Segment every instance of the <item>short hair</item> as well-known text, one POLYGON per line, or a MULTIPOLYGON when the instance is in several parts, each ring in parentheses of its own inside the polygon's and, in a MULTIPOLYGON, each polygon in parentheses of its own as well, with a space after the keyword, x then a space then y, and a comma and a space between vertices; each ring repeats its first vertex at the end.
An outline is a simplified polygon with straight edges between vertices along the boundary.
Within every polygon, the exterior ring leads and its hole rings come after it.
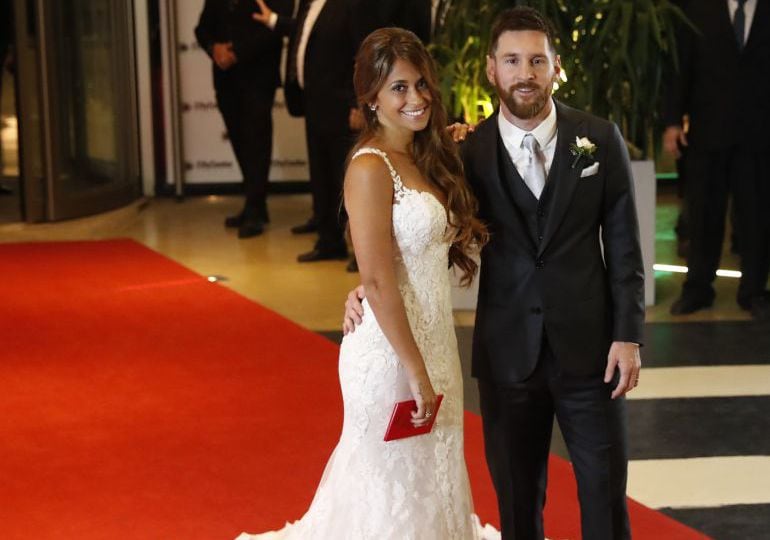
POLYGON ((541 32, 545 34, 551 51, 555 54, 556 50, 554 44, 554 31, 553 26, 549 20, 538 11, 533 8, 525 6, 517 6, 502 11, 494 20, 491 32, 488 53, 492 57, 496 51, 499 39, 502 34, 507 31, 525 31, 529 30, 541 32))

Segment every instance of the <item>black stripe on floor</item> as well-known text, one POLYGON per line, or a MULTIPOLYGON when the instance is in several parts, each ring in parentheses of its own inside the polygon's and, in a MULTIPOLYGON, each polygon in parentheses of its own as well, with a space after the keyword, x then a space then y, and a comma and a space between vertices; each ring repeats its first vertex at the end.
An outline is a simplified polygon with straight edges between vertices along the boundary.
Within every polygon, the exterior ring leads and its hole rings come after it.
POLYGON ((768 527, 770 523, 770 504, 755 504, 751 505, 735 505, 718 507, 678 509, 664 508, 659 510, 674 519, 706 534, 715 540, 763 540, 770 537, 768 527))
POLYGON ((770 455, 770 396, 750 396, 743 397, 631 400, 627 401, 629 438, 629 459, 655 459, 755 455, 770 455))
POLYGON ((753 322, 732 322, 684 323, 649 323, 645 325, 645 345, 642 350, 643 366, 650 367, 704 366, 754 364, 770 364, 770 325, 753 322))

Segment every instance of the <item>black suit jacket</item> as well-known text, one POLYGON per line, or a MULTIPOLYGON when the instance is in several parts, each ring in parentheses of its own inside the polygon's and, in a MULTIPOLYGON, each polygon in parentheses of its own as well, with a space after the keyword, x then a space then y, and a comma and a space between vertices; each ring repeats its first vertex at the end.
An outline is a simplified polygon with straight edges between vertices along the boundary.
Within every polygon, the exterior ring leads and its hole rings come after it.
POLYGON ((301 0, 297 18, 279 16, 275 30, 277 34, 290 36, 289 49, 287 56, 286 81, 284 87, 286 100, 290 113, 296 116, 305 115, 307 123, 315 129, 332 132, 347 132, 349 111, 357 105, 353 85, 353 73, 355 56, 363 39, 377 27, 377 15, 373 7, 373 0, 327 0, 313 27, 306 47, 304 63, 304 88, 300 88, 292 67, 301 36, 302 25, 309 1, 301 0))
POLYGON ((431 42, 431 0, 381 0, 376 3, 381 27, 388 27, 392 26, 399 27, 412 31, 425 43, 431 42))
POLYGON ((553 186, 542 240, 533 238, 500 170, 500 138, 496 115, 480 124, 463 149, 466 176, 480 203, 480 217, 490 227, 491 239, 482 252, 478 303, 473 345, 473 376, 502 385, 524 381, 532 372, 538 362, 544 331, 564 373, 578 376, 601 374, 606 366, 607 354, 612 341, 642 342, 644 311, 643 291, 644 277, 629 158, 623 138, 614 124, 557 103, 558 132, 557 146, 548 181, 553 186), (598 146, 594 158, 599 162, 598 174, 580 179, 585 160, 572 169, 573 157, 568 149, 576 136, 587 137, 598 146))
MULTIPOLYGON (((213 64, 214 86, 218 88, 223 84, 233 83, 257 90, 264 90, 270 93, 280 84, 280 60, 283 43, 281 37, 260 23, 253 20, 251 15, 257 9, 254 0, 206 0, 195 33, 199 45, 211 56, 214 43, 231 42, 238 62, 228 70, 223 71, 213 64)), ((272 9, 280 14, 291 15, 293 8, 293 0, 269 0, 272 9)))
POLYGON ((739 51, 734 35, 726 0, 691 0, 683 6, 686 15, 698 29, 698 33, 683 25, 677 33, 679 57, 679 72, 667 76, 667 87, 664 94, 664 125, 681 125, 683 115, 687 113, 690 117, 689 145, 703 149, 722 149, 739 144, 757 148, 767 148, 769 144, 766 135, 767 127, 770 122, 770 78, 766 75, 770 62, 770 1, 758 0, 748 40, 743 49, 739 51))

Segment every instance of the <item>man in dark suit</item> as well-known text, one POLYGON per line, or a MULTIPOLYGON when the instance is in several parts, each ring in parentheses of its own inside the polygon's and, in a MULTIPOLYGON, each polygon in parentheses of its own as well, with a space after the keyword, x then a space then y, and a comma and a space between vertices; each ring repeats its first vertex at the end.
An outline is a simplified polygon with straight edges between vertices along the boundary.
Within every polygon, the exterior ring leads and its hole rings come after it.
POLYGON ((737 298, 739 305, 760 320, 770 320, 770 294, 766 289, 770 259, 770 213, 766 211, 770 203, 770 171, 766 163, 770 148, 766 132, 770 122, 769 79, 760 75, 770 66, 770 3, 756 0, 692 0, 684 6, 685 13, 698 31, 683 25, 678 34, 679 72, 668 77, 664 118, 667 127, 664 133, 664 147, 677 158, 685 145, 683 164, 686 176, 685 201, 689 222, 690 242, 687 260, 689 269, 681 296, 671 307, 672 314, 687 314, 712 305, 715 293, 712 285, 721 255, 728 195, 732 193, 741 258, 742 275, 737 298), (685 134, 681 118, 689 115, 689 131, 685 134))
POLYGON ((479 296, 473 344, 473 375, 478 378, 487 457, 500 507, 503 538, 543 539, 542 510, 545 503, 546 470, 553 418, 557 418, 573 464, 578 484, 583 537, 593 539, 630 538, 625 496, 627 462, 624 394, 638 383, 644 312, 644 277, 629 158, 623 138, 615 125, 564 105, 550 98, 553 82, 560 69, 549 24, 535 9, 515 8, 501 13, 494 26, 486 73, 501 99, 500 112, 478 126, 464 148, 465 173, 479 200, 481 217, 490 227, 491 239, 482 252, 479 296))
POLYGON ((372 9, 370 0, 300 0, 297 18, 287 17, 275 12, 265 1, 260 0, 254 18, 274 29, 277 35, 290 35, 284 91, 288 108, 294 114, 304 114, 306 121, 306 132, 314 215, 317 225, 318 239, 312 251, 297 256, 300 263, 347 258, 347 248, 344 236, 345 217, 341 210, 341 193, 346 158, 354 140, 354 131, 360 127, 363 121, 357 108, 353 86, 353 71, 355 55, 361 42, 377 26, 376 15, 372 9))
MULTIPOLYGON (((554 415, 559 422, 577 478, 583 538, 594 540, 631 538, 625 497, 627 457, 625 394, 638 384, 644 313, 644 277, 629 158, 623 138, 615 125, 552 100, 552 87, 560 69, 550 25, 535 9, 519 7, 502 11, 492 30, 486 73, 501 101, 499 112, 478 126, 463 146, 464 171, 479 201, 479 217, 489 225, 490 240, 481 253, 481 269, 473 348, 472 373, 478 379, 487 460, 498 498, 503 539, 542 540, 548 456, 554 415)), ((359 289, 348 296, 345 325, 346 333, 360 317, 359 289)))
MULTIPOLYGON (((239 214, 225 219, 225 226, 238 228, 238 236, 243 239, 263 233, 263 225, 269 221, 266 203, 267 189, 272 150, 272 112, 275 90, 280 84, 280 60, 282 48, 282 38, 253 21, 252 16, 255 6, 253 0, 206 0, 195 34, 200 45, 213 60, 213 77, 217 100, 235 155, 243 176, 245 199, 243 210, 239 214)), ((293 8, 293 0, 272 0, 276 12, 289 16, 293 8)))

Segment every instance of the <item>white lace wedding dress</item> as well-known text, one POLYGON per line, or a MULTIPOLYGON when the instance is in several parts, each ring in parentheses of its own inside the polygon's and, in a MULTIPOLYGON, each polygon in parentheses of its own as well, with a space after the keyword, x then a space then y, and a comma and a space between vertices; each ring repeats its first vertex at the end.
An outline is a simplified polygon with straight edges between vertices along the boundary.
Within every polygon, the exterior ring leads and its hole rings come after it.
POLYGON ((431 434, 387 442, 383 438, 395 402, 411 399, 406 373, 365 299, 363 323, 343 339, 339 360, 339 375, 344 405, 344 421, 340 440, 329 461, 309 510, 301 519, 277 531, 253 535, 243 534, 236 540, 475 540, 500 537, 490 525, 483 530, 473 510, 463 447, 463 384, 452 314, 448 261, 447 215, 443 206, 432 194, 405 188, 385 152, 375 148, 362 148, 354 155, 377 154, 387 163, 394 183, 395 199, 392 212, 394 245, 398 254, 397 267, 398 284, 412 330, 436 393, 445 394, 431 434))

